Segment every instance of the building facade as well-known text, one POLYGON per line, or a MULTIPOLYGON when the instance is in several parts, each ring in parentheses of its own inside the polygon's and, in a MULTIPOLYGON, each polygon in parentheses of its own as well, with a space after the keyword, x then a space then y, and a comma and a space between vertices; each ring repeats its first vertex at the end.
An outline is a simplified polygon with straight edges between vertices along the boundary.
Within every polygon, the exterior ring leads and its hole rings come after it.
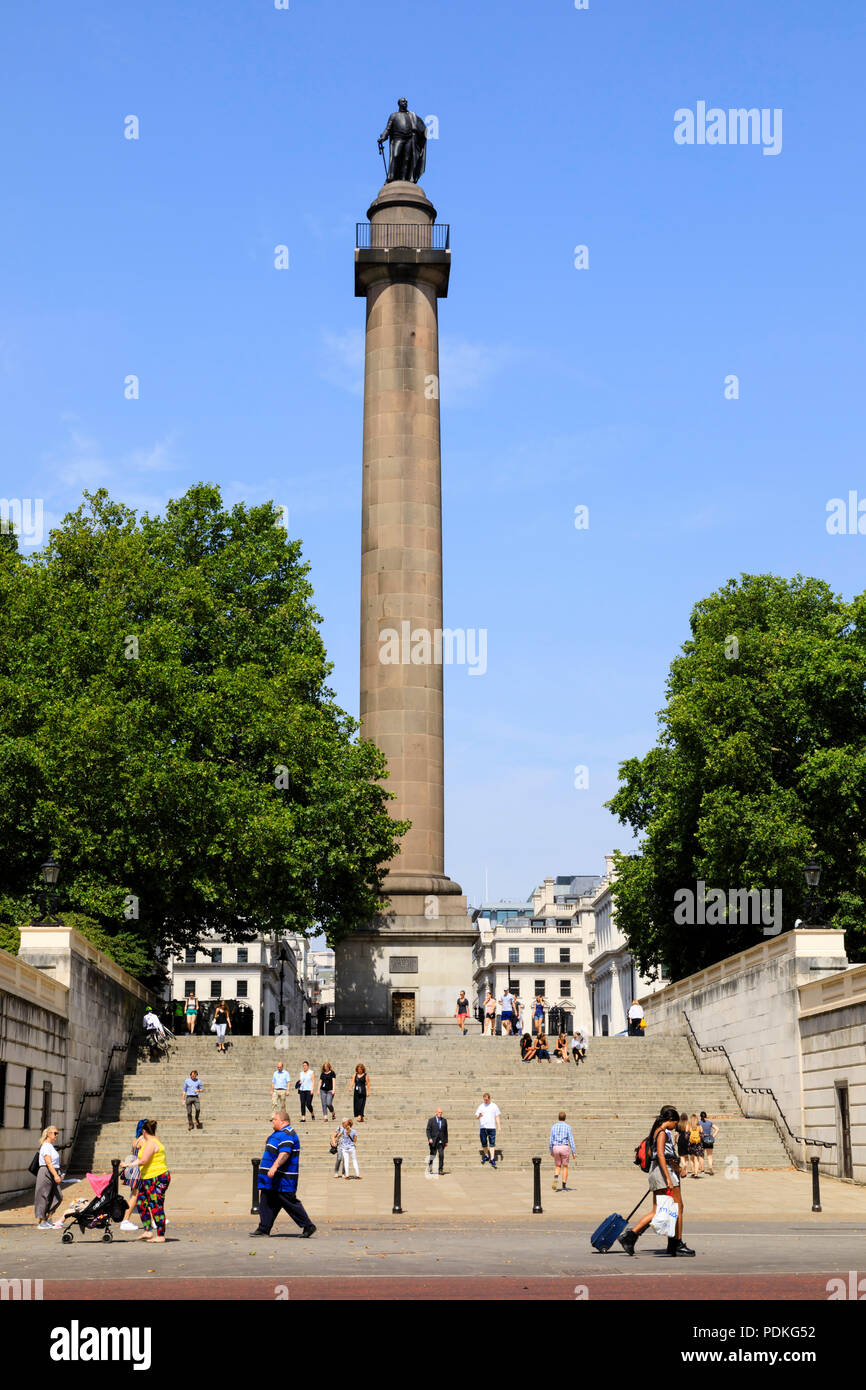
POLYGON ((201 1002, 203 1022, 208 1026, 215 1004, 222 998, 231 1006, 235 1026, 258 1036, 273 1033, 280 1024, 290 1033, 303 1033, 310 1002, 307 983, 308 975, 309 941, 295 934, 278 937, 259 935, 247 942, 236 942, 216 933, 206 933, 196 946, 173 958, 167 964, 169 978, 167 998, 173 1001, 185 999, 191 992, 201 1002))
POLYGON ((310 1010, 315 1017, 323 1006, 329 1019, 333 1014, 335 999, 335 953, 332 949, 310 950, 307 957, 306 986, 310 1010))
POLYGON ((559 1009, 575 1026, 590 1031, 591 1015, 585 977, 594 946, 594 920, 589 905, 593 890, 600 881, 596 875, 569 875, 546 878, 525 902, 510 900, 486 903, 472 913, 478 934, 473 951, 473 1003, 477 1006, 484 1001, 488 988, 497 1000, 508 987, 523 1003, 523 1028, 527 1028, 537 994, 545 1000, 545 1027, 549 1028, 550 1009, 559 1009))
POLYGON ((595 922, 595 951, 587 982, 591 1003, 592 1033, 597 1036, 627 1034, 629 1007, 634 999, 641 999, 665 987, 668 981, 665 970, 661 967, 659 980, 651 982, 639 973, 625 939, 616 922, 612 886, 615 875, 612 853, 605 856, 606 866, 604 877, 590 896, 588 907, 595 922))

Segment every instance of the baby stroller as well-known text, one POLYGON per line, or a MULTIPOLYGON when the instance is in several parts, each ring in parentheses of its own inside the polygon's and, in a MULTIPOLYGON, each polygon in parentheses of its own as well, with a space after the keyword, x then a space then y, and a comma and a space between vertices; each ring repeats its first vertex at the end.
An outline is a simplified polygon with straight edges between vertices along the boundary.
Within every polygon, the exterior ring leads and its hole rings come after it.
POLYGON ((90 1201, 79 1202, 67 1213, 65 1220, 70 1223, 63 1231, 61 1238, 62 1243, 73 1243, 73 1225, 77 1224, 82 1235, 87 1230, 101 1230, 103 1242, 113 1241, 111 1222, 120 1223, 124 1218, 128 1201, 119 1193, 119 1174, 120 1160, 113 1159, 111 1175, 98 1176, 89 1172, 86 1176, 96 1196, 90 1201))

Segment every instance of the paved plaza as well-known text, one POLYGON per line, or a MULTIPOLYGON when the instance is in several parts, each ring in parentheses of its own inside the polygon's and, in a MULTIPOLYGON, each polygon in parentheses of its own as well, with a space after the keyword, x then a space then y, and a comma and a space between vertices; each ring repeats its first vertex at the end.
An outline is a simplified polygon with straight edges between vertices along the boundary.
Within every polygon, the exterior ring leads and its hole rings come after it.
MULTIPOLYGON (((573 1191, 553 1193, 545 1164, 541 1215, 532 1215, 532 1173, 482 1170, 427 1180, 421 1164, 404 1174, 402 1215, 391 1214, 393 1187, 382 1173, 349 1182, 322 1172, 302 1173, 300 1195, 319 1230, 307 1240, 281 1215, 269 1241, 249 1239, 257 1218, 250 1216, 251 1183, 236 1175, 179 1176, 170 1187, 168 1241, 156 1247, 118 1231, 111 1246, 88 1234, 63 1247, 57 1234, 35 1232, 30 1205, 12 1204, 0 1211, 0 1278, 42 1278, 47 1298, 265 1298, 369 1297, 374 1279, 378 1297, 658 1299, 672 1294, 699 1299, 828 1299, 827 1283, 866 1265, 866 1192, 858 1186, 826 1180, 822 1184, 822 1213, 811 1213, 811 1177, 798 1171, 741 1173, 739 1179, 692 1179, 686 1186, 686 1236, 697 1258, 671 1261, 661 1254, 666 1242, 648 1232, 632 1260, 618 1249, 600 1257, 590 1247, 589 1234, 608 1210, 627 1211, 643 1190, 638 1173, 581 1175, 573 1191)), ((70 1184, 64 1191, 64 1206, 86 1187, 70 1184)))

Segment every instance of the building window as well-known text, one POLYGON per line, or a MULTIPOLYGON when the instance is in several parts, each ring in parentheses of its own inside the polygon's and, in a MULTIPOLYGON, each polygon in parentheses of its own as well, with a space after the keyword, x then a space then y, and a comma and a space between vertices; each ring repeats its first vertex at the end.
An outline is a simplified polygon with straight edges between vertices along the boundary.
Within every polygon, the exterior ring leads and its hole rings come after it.
POLYGON ((242 964, 248 964, 248 947, 239 947, 237 955, 237 963, 242 964))
POLYGON ((514 964, 519 963, 519 948, 515 947, 508 947, 508 964, 514 964))
POLYGON ((0 1127, 3 1127, 5 1123, 5 1106, 6 1092, 7 1062, 0 1062, 0 1127))
POLYGON ((188 997, 190 995, 195 995, 195 982, 192 980, 186 980, 184 983, 184 997, 188 997))
POLYGON ((560 979, 560 996, 564 998, 571 998, 571 979, 560 979))
POLYGON ((545 992, 545 979, 536 979, 534 982, 534 989, 533 991, 534 995, 540 995, 544 998, 545 992))
POLYGON ((509 992, 515 995, 519 994, 519 982, 515 980, 509 980, 508 985, 509 992))
POLYGON ((24 1105, 23 1128, 27 1130, 31 1129, 31 1112, 32 1094, 33 1072, 32 1068, 27 1068, 25 1075, 24 1100, 24 1105))
POLYGON ((52 1083, 47 1080, 43 1082, 41 1125, 43 1130, 51 1126, 52 1083))
POLYGON ((210 998, 218 1000, 221 996, 221 983, 219 979, 212 979, 210 982, 210 998))
POLYGON ((248 994, 248 982, 245 980, 239 980, 237 983, 237 998, 245 998, 248 994))
POLYGON ((184 959, 184 963, 191 964, 196 964, 196 950, 193 948, 186 948, 184 959))
POLYGON ((570 963, 570 948, 562 948, 561 946, 559 954, 560 963, 570 963))
POLYGON ((212 964, 222 964, 222 947, 214 947, 210 952, 212 964))
POLYGON ((534 964, 545 963, 545 949, 542 947, 536 947, 533 952, 534 958, 534 964))

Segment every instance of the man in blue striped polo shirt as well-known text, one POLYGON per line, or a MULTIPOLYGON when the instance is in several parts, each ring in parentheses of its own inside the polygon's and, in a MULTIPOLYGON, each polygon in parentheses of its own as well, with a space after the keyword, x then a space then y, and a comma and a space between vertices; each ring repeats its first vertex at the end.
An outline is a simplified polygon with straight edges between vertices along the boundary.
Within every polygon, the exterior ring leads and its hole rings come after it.
POLYGON ((280 1210, 284 1210, 301 1229, 303 1237, 307 1238, 313 1235, 317 1228, 311 1221, 297 1196, 300 1144, 298 1135, 291 1125, 287 1114, 281 1110, 272 1116, 272 1132, 267 1139, 258 1172, 259 1208, 259 1227, 249 1234, 256 1236, 268 1236, 280 1210))
POLYGON ((560 1168, 562 1172, 562 1191, 568 1190, 567 1182, 569 1158, 574 1156, 575 1151, 573 1134, 570 1126, 566 1122, 566 1112, 560 1110, 558 1120, 551 1128, 549 1140, 549 1150, 554 1159, 555 1167, 553 1183, 553 1191, 557 1190, 560 1168))

